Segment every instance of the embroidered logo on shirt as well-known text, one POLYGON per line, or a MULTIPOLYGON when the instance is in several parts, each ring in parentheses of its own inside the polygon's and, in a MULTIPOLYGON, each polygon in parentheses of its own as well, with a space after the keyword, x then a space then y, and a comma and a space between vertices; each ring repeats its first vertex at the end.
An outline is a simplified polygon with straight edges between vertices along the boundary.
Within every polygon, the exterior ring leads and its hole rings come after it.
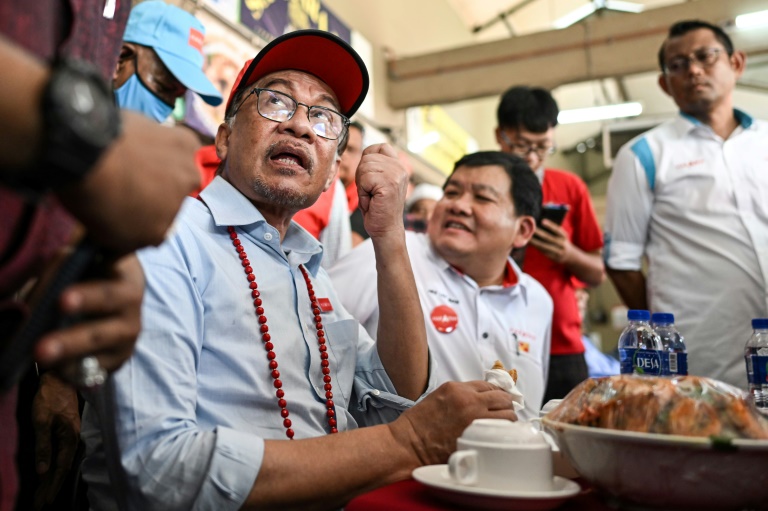
POLYGON ((675 165, 675 170, 679 170, 692 167, 706 163, 704 159, 696 159, 698 160, 694 160, 682 163, 675 165))
POLYGON ((437 330, 442 333, 450 333, 454 331, 458 323, 458 317, 456 312, 451 307, 444 305, 439 305, 432 310, 430 317, 432 323, 437 330))
POLYGON ((455 298, 448 296, 445 292, 433 289, 428 289, 427 292, 432 295, 435 295, 439 297, 443 300, 447 301, 450 303, 457 305, 459 304, 459 300, 455 298))
POLYGON ((537 337, 534 333, 516 328, 512 327, 514 328, 510 328, 510 332, 514 338, 516 343, 516 350, 519 355, 520 352, 529 353, 530 351, 531 343, 536 341, 537 337))
POLYGON ((322 312, 329 312, 333 311, 333 307, 329 299, 330 298, 318 298, 318 304, 321 311, 322 312))

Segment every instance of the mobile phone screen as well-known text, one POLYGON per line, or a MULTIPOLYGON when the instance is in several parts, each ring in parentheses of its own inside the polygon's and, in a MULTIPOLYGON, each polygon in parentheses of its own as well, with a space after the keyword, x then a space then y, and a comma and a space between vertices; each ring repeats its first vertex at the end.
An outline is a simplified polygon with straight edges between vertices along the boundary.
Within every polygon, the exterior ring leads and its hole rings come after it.
MULTIPOLYGON (((540 220, 547 219, 559 225, 561 225, 568 210, 569 210, 569 206, 565 204, 557 205, 550 204, 542 205, 540 220)), ((541 226, 541 220, 538 225, 541 226)))

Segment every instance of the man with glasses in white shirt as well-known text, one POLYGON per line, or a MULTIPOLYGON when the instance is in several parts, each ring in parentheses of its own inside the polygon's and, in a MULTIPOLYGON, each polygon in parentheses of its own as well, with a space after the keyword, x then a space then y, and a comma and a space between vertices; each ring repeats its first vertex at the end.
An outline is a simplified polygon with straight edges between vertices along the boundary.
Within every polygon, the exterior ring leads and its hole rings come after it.
POLYGON ((496 138, 501 150, 524 158, 542 184, 543 217, 525 251, 523 270, 542 284, 552 297, 554 304, 550 364, 544 403, 552 399, 563 398, 575 386, 588 377, 588 370, 584 356, 585 348, 582 341, 581 326, 574 277, 590 287, 599 285, 604 279, 604 268, 601 256, 603 241, 588 189, 583 181, 573 173, 545 167, 546 158, 555 152, 554 135, 559 109, 550 92, 541 88, 518 86, 507 90, 501 99, 497 112, 496 138), (566 211, 560 223, 547 218, 546 210, 551 207, 566 211))
POLYGON ((605 260, 610 277, 628 307, 675 313, 677 326, 687 341, 689 373, 712 377, 746 389, 743 347, 751 332, 750 319, 767 315, 766 292, 768 285, 768 126, 734 107, 733 91, 745 68, 745 53, 735 50, 729 37, 720 27, 696 20, 674 23, 658 54, 661 71, 657 83, 679 106, 679 115, 629 142, 618 152, 608 189, 605 260), (648 262, 648 277, 641 271, 643 258, 648 262))
POLYGON ((368 88, 368 73, 360 58, 348 44, 326 31, 295 31, 273 40, 242 70, 227 104, 227 119, 218 129, 215 148, 222 162, 217 177, 194 199, 188 198, 166 243, 138 255, 148 282, 142 309, 142 328, 134 355, 115 376, 117 432, 125 478, 108 481, 97 421, 86 407, 82 435, 88 448, 83 468, 91 510, 115 509, 119 501, 128 509, 219 510, 250 509, 327 509, 339 507, 356 494, 406 478, 418 465, 445 463, 463 429, 479 416, 515 419, 511 395, 484 381, 444 385, 425 396, 434 386, 423 320, 406 247, 402 216, 407 176, 391 146, 377 145, 366 149, 356 172, 360 205, 380 263, 378 269, 381 327, 376 343, 343 307, 321 265, 322 245, 291 220, 295 212, 312 204, 335 177, 335 157, 346 136, 349 118, 362 103, 368 88), (115 493, 125 486, 123 498, 115 493))

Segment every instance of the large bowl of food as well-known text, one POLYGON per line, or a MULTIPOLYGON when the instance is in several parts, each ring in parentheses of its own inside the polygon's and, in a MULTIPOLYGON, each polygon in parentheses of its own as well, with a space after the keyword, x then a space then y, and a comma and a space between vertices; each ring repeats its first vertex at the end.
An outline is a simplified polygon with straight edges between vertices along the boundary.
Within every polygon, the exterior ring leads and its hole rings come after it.
POLYGON ((700 377, 661 378, 624 375, 584 381, 542 420, 545 429, 554 436, 560 448, 579 474, 604 494, 607 500, 624 508, 640 508, 686 510, 717 510, 766 509, 768 505, 768 423, 740 390, 720 382, 700 377))

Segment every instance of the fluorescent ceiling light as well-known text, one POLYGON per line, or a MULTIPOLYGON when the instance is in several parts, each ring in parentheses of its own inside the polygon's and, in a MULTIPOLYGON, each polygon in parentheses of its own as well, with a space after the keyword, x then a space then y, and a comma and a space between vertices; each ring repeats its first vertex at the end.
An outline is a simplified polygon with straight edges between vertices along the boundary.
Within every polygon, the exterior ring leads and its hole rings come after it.
POLYGON ((413 153, 420 153, 424 151, 427 147, 439 141, 441 135, 436 131, 431 131, 422 135, 415 140, 408 143, 408 149, 413 153))
POLYGON ((618 118, 639 116, 642 112, 642 105, 638 102, 622 103, 602 106, 559 111, 558 120, 558 124, 568 124, 618 118))
POLYGON ((768 9, 763 11, 760 11, 736 16, 735 21, 735 26, 740 29, 754 28, 768 25, 768 9))
POLYGON ((580 21, 598 11, 602 9, 625 12, 638 13, 644 11, 644 5, 633 2, 618 0, 592 0, 592 1, 576 9, 556 20, 553 24, 554 28, 559 29, 565 28, 580 21))
POLYGON ((639 3, 617 0, 607 0, 605 3, 605 8, 609 10, 620 11, 625 12, 636 13, 641 13, 644 9, 644 5, 639 3))

